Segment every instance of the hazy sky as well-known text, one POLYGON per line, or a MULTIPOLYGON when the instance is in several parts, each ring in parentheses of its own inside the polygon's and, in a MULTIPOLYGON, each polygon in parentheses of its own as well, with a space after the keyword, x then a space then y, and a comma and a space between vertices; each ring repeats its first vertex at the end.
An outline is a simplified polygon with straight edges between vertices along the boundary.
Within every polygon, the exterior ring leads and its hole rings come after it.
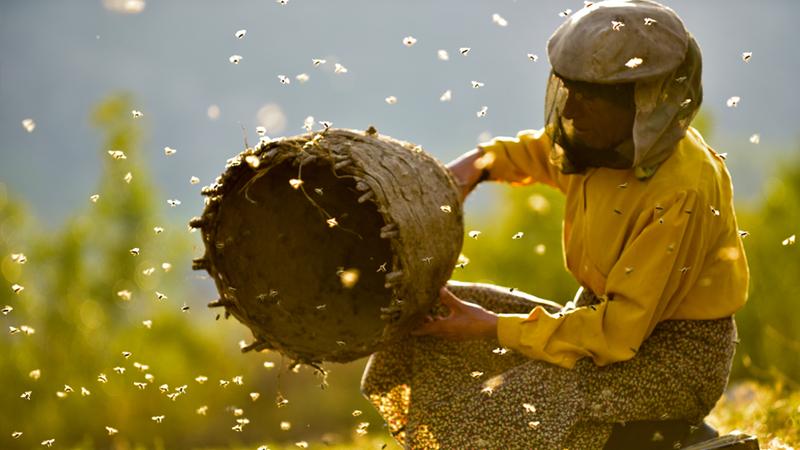
MULTIPOLYGON (((132 92, 147 128, 146 152, 163 198, 180 198, 184 203, 170 213, 188 218, 202 211, 199 189, 223 171, 225 160, 243 148, 241 125, 247 129, 251 144, 256 141, 255 127, 264 123, 270 136, 299 134, 306 115, 333 122, 335 127, 360 128, 375 125, 381 133, 417 143, 444 162, 473 147, 481 135, 512 135, 521 129, 541 127, 545 80, 549 70, 545 49, 547 38, 562 21, 560 10, 581 8, 583 1, 547 0, 444 0, 364 1, 292 0, 283 6, 272 0, 148 0, 140 14, 122 14, 107 7, 127 0, 3 0, 0 4, 0 180, 14 194, 32 203, 35 213, 48 223, 57 223, 73 210, 85 206, 97 187, 101 154, 100 134, 89 125, 90 108, 112 92, 132 92), (20 122, 29 117, 37 123, 34 131, 28 134, 20 122), (495 12, 508 22, 504 28, 492 21, 495 12), (440 48, 450 53, 448 62, 436 58, 440 48), (402 44, 406 35, 418 39, 411 48, 402 44), (228 62, 234 53, 244 57, 238 66, 228 62), (334 74, 335 61, 347 68, 347 73, 334 74), (179 150, 174 156, 164 157, 165 145, 179 150), (452 90, 451 102, 439 101, 445 90, 452 90), (220 110, 216 120, 207 114, 213 104, 220 110), (326 59, 328 63, 314 68, 312 58, 326 59), (489 106, 486 117, 475 116, 481 106, 489 106), (200 177, 202 184, 193 186, 188 181, 192 175, 200 177), (310 76, 305 84, 294 78, 301 72, 310 76), (233 35, 240 28, 248 31, 242 40, 233 35), (470 86, 472 79, 485 83, 479 90, 470 86), (282 85, 277 76, 287 75, 292 83, 282 85), (536 63, 527 59, 528 52, 540 56, 536 63), (459 55, 459 47, 472 48, 466 56, 459 55), (386 104, 387 96, 396 96, 397 104, 386 104)), ((800 95, 796 85, 800 61, 795 30, 800 13, 800 2, 789 0, 755 1, 733 0, 665 0, 681 16, 703 49, 705 105, 716 123, 708 142, 719 151, 728 153, 737 193, 748 196, 758 191, 766 167, 773 166, 767 155, 799 151, 800 95), (727 108, 726 99, 741 96, 739 107, 727 108), (741 60, 745 50, 754 53, 749 64, 741 60), (760 133, 760 145, 748 142, 753 133, 760 133)))

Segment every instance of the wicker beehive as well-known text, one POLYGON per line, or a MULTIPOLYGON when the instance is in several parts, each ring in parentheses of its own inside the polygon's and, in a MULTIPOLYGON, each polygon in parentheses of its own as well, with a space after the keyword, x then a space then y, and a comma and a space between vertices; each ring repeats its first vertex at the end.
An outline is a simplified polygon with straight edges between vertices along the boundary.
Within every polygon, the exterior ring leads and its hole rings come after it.
POLYGON ((371 127, 366 132, 332 129, 262 143, 230 159, 223 175, 214 184, 203 189, 207 204, 202 217, 193 219, 190 225, 201 229, 206 255, 194 261, 194 269, 207 270, 215 282, 221 298, 208 306, 220 307, 250 328, 255 340, 243 350, 275 349, 301 363, 346 362, 365 356, 408 333, 434 305, 438 290, 448 280, 457 261, 463 239, 463 219, 457 184, 446 168, 418 146, 380 135, 371 127))

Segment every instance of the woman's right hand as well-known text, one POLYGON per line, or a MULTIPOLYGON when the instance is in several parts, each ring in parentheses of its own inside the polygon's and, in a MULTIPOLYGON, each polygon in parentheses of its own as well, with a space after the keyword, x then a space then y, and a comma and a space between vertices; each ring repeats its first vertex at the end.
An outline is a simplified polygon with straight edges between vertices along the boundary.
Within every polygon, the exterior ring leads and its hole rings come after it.
POLYGON ((459 186, 461 195, 461 201, 463 202, 467 196, 483 178, 485 169, 476 167, 476 163, 484 154, 483 149, 477 148, 462 155, 445 166, 450 170, 459 186))

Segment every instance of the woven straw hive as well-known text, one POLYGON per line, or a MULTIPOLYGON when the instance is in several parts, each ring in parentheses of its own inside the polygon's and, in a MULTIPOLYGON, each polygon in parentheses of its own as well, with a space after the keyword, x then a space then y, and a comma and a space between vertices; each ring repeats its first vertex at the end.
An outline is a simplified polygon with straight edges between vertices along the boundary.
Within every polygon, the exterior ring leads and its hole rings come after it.
POLYGON ((192 219, 190 226, 201 229, 206 255, 193 261, 193 269, 209 271, 221 297, 208 306, 220 307, 250 328, 255 340, 242 350, 274 349, 302 363, 314 364, 322 361, 345 362, 363 357, 402 337, 432 309, 439 289, 449 279, 463 244, 463 219, 457 184, 447 169, 418 146, 380 135, 371 127, 365 132, 330 128, 289 138, 264 141, 229 160, 224 173, 212 185, 202 189, 207 203, 202 217, 192 219))

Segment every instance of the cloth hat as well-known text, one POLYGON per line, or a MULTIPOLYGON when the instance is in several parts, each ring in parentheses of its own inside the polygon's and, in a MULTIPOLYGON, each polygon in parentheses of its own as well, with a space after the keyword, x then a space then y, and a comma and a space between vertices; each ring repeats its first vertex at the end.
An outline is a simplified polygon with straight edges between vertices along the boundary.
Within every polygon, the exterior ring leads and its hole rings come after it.
POLYGON ((669 157, 676 144, 683 136, 702 101, 702 60, 699 46, 672 9, 649 0, 605 0, 583 8, 565 21, 554 33, 548 43, 548 57, 552 66, 545 102, 545 129, 554 143, 551 159, 565 173, 576 173, 584 169, 569 161, 569 152, 564 149, 560 119, 569 91, 561 80, 566 79, 602 84, 635 82, 635 96, 636 113, 631 139, 608 151, 610 161, 628 160, 638 178, 645 179, 653 175, 661 163, 669 157))

